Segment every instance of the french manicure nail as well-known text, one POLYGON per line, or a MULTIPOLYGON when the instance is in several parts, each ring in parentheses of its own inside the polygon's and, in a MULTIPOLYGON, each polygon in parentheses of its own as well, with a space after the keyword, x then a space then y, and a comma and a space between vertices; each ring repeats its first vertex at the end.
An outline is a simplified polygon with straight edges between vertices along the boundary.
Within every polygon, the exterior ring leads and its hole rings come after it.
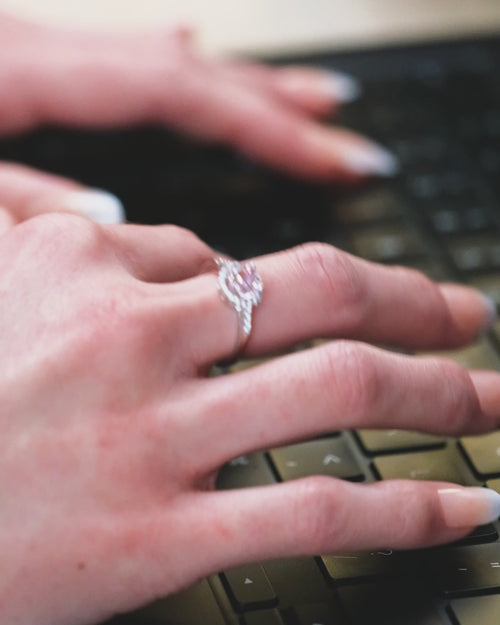
POLYGON ((97 223, 108 224, 115 224, 125 222, 125 211, 122 202, 114 195, 106 191, 98 189, 91 189, 89 190, 73 191, 66 193, 62 199, 62 203, 66 209, 84 216, 97 223))
POLYGON ((451 528, 460 528, 473 527, 493 522, 500 517, 500 494, 493 490, 481 487, 464 487, 460 488, 449 488, 438 490, 444 520, 447 526, 451 528))
POLYGON ((397 157, 387 150, 376 144, 371 142, 367 142, 362 144, 354 143, 347 144, 343 149, 341 155, 347 167, 353 172, 360 175, 377 175, 389 177, 396 175, 399 171, 399 163, 397 157))
POLYGON ((361 83, 355 78, 347 74, 336 72, 329 72, 325 84, 325 89, 327 89, 334 100, 341 103, 349 103, 359 98, 362 91, 361 83))

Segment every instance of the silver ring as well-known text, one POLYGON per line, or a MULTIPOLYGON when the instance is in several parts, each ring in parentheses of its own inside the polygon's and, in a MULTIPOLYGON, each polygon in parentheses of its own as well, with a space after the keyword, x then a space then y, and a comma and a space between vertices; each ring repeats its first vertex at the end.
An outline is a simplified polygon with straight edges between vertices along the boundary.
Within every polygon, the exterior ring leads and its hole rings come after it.
POLYGON ((262 301, 263 283, 253 262, 240 263, 234 260, 218 257, 215 262, 218 267, 218 283, 220 292, 224 301, 231 305, 238 315, 238 335, 237 351, 241 350, 248 340, 252 329, 252 310, 262 301))

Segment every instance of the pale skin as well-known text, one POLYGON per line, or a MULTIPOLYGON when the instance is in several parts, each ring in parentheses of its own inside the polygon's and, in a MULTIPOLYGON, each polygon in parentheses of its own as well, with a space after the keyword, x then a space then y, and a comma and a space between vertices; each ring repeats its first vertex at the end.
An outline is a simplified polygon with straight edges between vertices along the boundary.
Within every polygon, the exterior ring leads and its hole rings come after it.
POLYGON ((1 326, 10 330, 0 340, 4 364, 1 381, 0 530, 0 611, 8 624, 65 625, 93 623, 184 587, 202 575, 248 561, 288 555, 386 547, 407 548, 453 540, 472 528, 448 528, 438 501, 439 484, 406 482, 357 485, 319 477, 248 491, 213 492, 214 477, 222 463, 242 454, 343 427, 408 427, 449 434, 485 431, 498 425, 500 406, 498 373, 468 373, 450 361, 394 355, 351 340, 360 339, 426 349, 460 345, 476 337, 487 317, 482 297, 464 287, 436 285, 412 270, 380 268, 318 243, 256 260, 266 289, 245 354, 254 357, 318 335, 342 339, 308 351, 279 358, 229 377, 205 378, 208 365, 234 354, 237 318, 233 310, 221 301, 214 273, 201 273, 214 253, 189 232, 173 227, 103 226, 75 216, 50 214, 28 220, 0 236, 1 326), (391 311, 406 310, 399 324, 390 323, 391 311))
MULTIPOLYGON (((246 562, 284 556, 368 549, 411 548, 455 540, 470 531, 476 522, 469 501, 466 521, 454 501, 455 527, 439 493, 454 485, 403 481, 364 485, 317 477, 260 488, 215 493, 213 486, 219 468, 233 457, 342 428, 399 427, 452 435, 482 432, 498 427, 500 419, 500 375, 484 371, 469 372, 448 360, 405 356, 370 347, 369 343, 391 344, 418 351, 456 347, 473 341, 491 322, 491 311, 481 294, 464 286, 435 284, 417 272, 401 268, 384 268, 355 258, 324 244, 313 244, 254 260, 264 283, 264 300, 254 312, 254 328, 242 356, 257 357, 279 352, 300 341, 326 336, 333 340, 316 348, 275 358, 249 370, 217 378, 206 377, 211 364, 236 355, 237 314, 221 300, 213 267, 214 251, 189 232, 172 226, 99 225, 76 215, 48 213, 40 207, 79 186, 74 182, 6 164, 0 170, 0 200, 5 210, 0 242, 0 314, 2 366, 0 377, 0 615, 10 625, 89 625, 190 585, 201 576, 246 562)), ((100 102, 93 119, 63 119, 69 123, 108 123, 116 117, 100 102)), ((35 116, 24 112, 3 128, 30 127, 35 116)), ((120 121, 139 121, 130 111, 120 121)), ((261 71, 254 67, 245 78, 252 79, 261 71)), ((174 35, 183 46, 185 34, 174 35)))

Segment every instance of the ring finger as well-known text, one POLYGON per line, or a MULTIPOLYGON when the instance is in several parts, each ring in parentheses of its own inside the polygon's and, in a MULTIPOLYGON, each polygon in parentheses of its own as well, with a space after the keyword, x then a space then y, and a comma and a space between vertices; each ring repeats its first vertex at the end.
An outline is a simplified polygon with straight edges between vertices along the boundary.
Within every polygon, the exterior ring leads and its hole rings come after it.
POLYGON ((500 420, 500 384, 500 375, 492 372, 468 372, 452 361, 440 358, 419 358, 391 353, 359 343, 340 341, 283 357, 238 373, 205 381, 198 391, 203 397, 204 412, 196 417, 198 423, 189 422, 189 437, 196 448, 203 448, 203 440, 213 441, 203 454, 204 470, 211 471, 234 457, 338 430, 364 428, 393 428, 423 431, 448 435, 483 432, 498 427, 500 420))
MULTIPOLYGON (((352 338, 419 349, 454 347, 472 341, 493 322, 495 315, 493 303, 475 290, 459 285, 438 285, 414 270, 384 267, 362 260, 323 244, 310 244, 290 251, 258 259, 256 264, 264 285, 262 303, 253 310, 253 327, 244 355, 257 355, 282 349, 301 341, 319 337, 352 338)), ((208 364, 227 358, 234 353, 236 345, 237 316, 235 310, 221 301, 215 276, 205 275, 177 286, 196 299, 197 304, 186 318, 185 340, 191 341, 192 352, 200 355, 197 365, 208 364)))

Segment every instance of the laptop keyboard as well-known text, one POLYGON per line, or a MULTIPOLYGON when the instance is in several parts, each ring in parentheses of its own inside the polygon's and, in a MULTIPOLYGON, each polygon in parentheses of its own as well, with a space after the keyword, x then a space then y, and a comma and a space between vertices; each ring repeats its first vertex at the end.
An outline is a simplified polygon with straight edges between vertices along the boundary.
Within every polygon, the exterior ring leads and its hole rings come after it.
MULTIPOLYGON (((438 280, 458 280, 476 286, 500 301, 500 40, 485 40, 351 53, 317 55, 304 60, 322 67, 334 67, 358 75, 365 87, 363 98, 344 109, 337 123, 353 127, 384 143, 400 157, 403 172, 394 180, 369 182, 358 188, 307 184, 266 170, 222 148, 197 145, 156 127, 102 132, 47 128, 0 142, 0 158, 14 160, 76 178, 90 185, 111 190, 124 200, 130 221, 150 223, 172 222, 189 227, 217 249, 241 258, 282 249, 311 240, 326 241, 373 261, 411 265, 438 280), (241 219, 251 211, 253 220, 241 219)), ((118 616, 107 625, 424 625, 497 625, 500 618, 500 556, 499 523, 477 528, 469 537, 451 546, 401 553, 392 550, 299 558, 252 564, 211 576, 186 591, 128 615, 118 616)), ((442 480, 468 485, 485 485, 500 491, 500 433, 454 439, 398 430, 332 432, 330 436, 236 458, 221 470, 217 488, 243 488, 319 474, 361 482, 395 478, 442 480)), ((489 335, 472 346, 449 355, 467 366, 500 369, 500 321, 489 335)), ((236 369, 256 363, 236 363, 236 369)))

